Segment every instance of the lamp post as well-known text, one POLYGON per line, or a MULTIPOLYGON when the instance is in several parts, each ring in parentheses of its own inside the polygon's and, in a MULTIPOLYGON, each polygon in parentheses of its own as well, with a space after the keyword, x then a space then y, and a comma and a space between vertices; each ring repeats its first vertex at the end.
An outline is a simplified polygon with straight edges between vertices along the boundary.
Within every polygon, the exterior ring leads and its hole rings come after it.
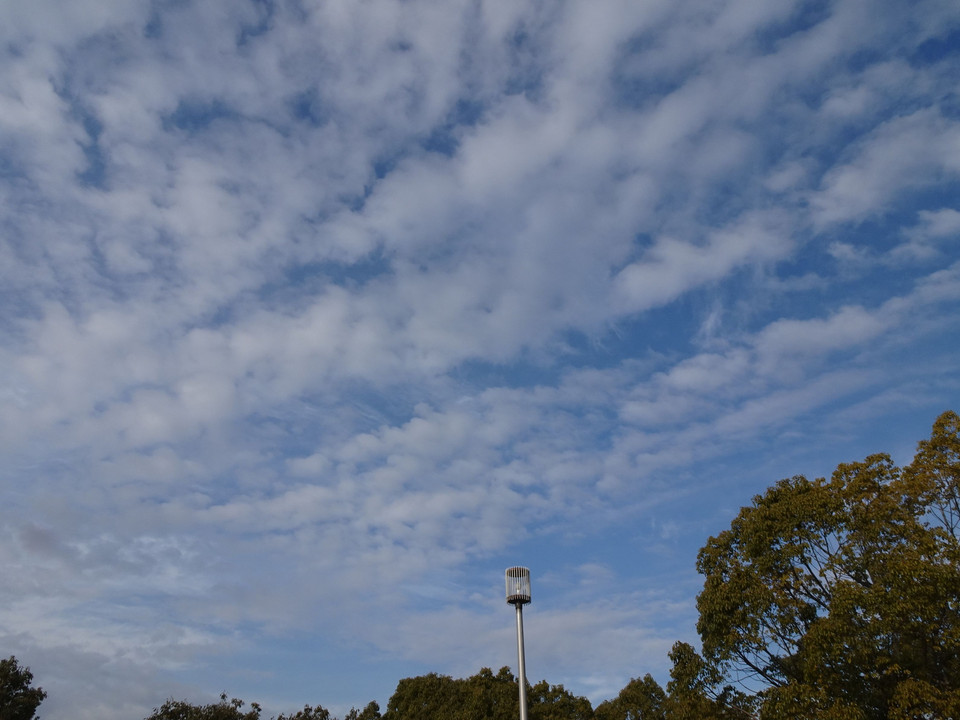
POLYGON ((524 650, 522 611, 523 605, 531 602, 530 581, 530 570, 524 567, 511 567, 506 570, 506 599, 507 603, 514 605, 516 610, 518 658, 518 676, 520 720, 527 720, 526 680, 524 650))

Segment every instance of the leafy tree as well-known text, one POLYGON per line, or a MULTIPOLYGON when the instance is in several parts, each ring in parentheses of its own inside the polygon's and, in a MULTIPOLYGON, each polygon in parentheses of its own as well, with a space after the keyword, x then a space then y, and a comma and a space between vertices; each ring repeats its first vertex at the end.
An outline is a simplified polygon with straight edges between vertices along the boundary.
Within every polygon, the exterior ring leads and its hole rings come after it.
POLYGON ((519 713, 518 688, 516 679, 507 667, 503 666, 495 676, 489 668, 483 668, 475 675, 464 680, 456 681, 462 689, 458 718, 469 720, 482 718, 486 720, 516 720, 519 713))
POLYGON ((245 704, 243 700, 235 698, 229 699, 225 693, 220 696, 219 702, 206 705, 194 705, 183 700, 168 700, 161 707, 156 709, 146 720, 259 720, 262 708, 256 703, 251 703, 250 710, 246 711, 242 709, 245 704))
MULTIPOLYGON (((251 702, 249 710, 244 710, 245 701, 235 698, 230 699, 225 693, 220 696, 219 702, 206 705, 195 705, 186 701, 168 700, 145 720, 259 720, 262 710, 259 704, 251 702)), ((291 715, 279 714, 274 720, 335 720, 327 709, 319 705, 312 707, 306 704, 303 709, 291 715)), ((376 720, 379 716, 379 709, 376 703, 370 703, 364 713, 357 713, 356 717, 346 716, 351 720, 376 720), (369 713, 371 706, 376 712, 375 716, 369 713)))
POLYGON ((331 720, 331 713, 320 705, 314 706, 305 705, 303 709, 291 715, 280 714, 275 720, 331 720))
MULTIPOLYGON (((478 674, 466 679, 457 679, 433 674, 401 680, 389 701, 383 720, 515 720, 518 716, 518 696, 517 681, 508 668, 503 666, 495 676, 489 668, 483 668, 478 674)), ((593 710, 589 700, 574 696, 561 685, 550 685, 544 680, 531 687, 528 684, 528 708, 530 720, 593 720, 593 710)))
POLYGON ((407 678, 400 680, 394 693, 388 701, 387 708, 384 718, 388 720, 425 720, 442 717, 449 718, 455 717, 461 707, 457 683, 451 677, 432 673, 414 678, 407 678))
POLYGON ((761 718, 818 718, 842 720, 898 719, 960 716, 960 417, 949 411, 935 421, 930 439, 920 443, 914 462, 901 470, 883 453, 837 467, 830 480, 796 477, 780 481, 739 513, 728 530, 710 539, 698 555, 698 569, 705 577, 704 589, 698 597, 699 629, 707 664, 758 692, 761 718))
MULTIPOLYGON (((528 713, 531 720, 593 720, 594 715, 591 703, 584 697, 574 696, 561 685, 550 685, 543 679, 528 690, 528 713)), ((513 683, 514 694, 518 695, 515 683, 513 683)))
POLYGON ((36 709, 46 697, 46 692, 41 688, 32 688, 33 676, 29 668, 21 666, 13 655, 6 659, 0 660, 0 720, 32 720, 35 716, 36 709))
POLYGON ((754 716, 750 698, 729 686, 721 687, 722 678, 717 669, 706 661, 688 643, 676 642, 669 655, 673 663, 666 692, 649 674, 642 679, 631 680, 614 700, 608 701, 598 706, 595 713, 596 720, 748 720, 754 716))
POLYGON ((647 674, 641 679, 632 679, 620 692, 616 698, 602 703, 595 710, 595 720, 666 720, 666 694, 661 686, 655 681, 651 675, 647 674))
POLYGON ((361 710, 352 707, 343 720, 379 720, 381 716, 379 704, 375 701, 371 701, 361 710))
POLYGON ((667 695, 664 704, 666 720, 744 720, 754 717, 751 699, 729 685, 723 685, 723 677, 716 667, 705 660, 688 643, 676 642, 669 655, 673 664, 670 673, 671 678, 667 686, 667 695))

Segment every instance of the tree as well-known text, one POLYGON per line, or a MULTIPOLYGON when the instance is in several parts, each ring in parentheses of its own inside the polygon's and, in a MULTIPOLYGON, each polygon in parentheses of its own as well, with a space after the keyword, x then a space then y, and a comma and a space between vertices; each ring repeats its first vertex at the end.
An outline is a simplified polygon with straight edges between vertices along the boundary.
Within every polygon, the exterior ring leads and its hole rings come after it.
POLYGON ((21 666, 13 655, 8 658, 0 661, 0 720, 32 720, 35 716, 36 709, 46 697, 46 692, 41 688, 32 688, 33 676, 29 668, 21 666))
POLYGON ((669 655, 673 664, 671 668, 664 708, 666 720, 748 720, 754 717, 752 702, 749 697, 724 682, 721 674, 716 667, 705 660, 688 643, 676 642, 669 655))
POLYGON ((604 702, 597 706, 595 713, 596 720, 666 720, 666 694, 663 689, 649 673, 641 679, 632 679, 620 692, 616 698, 604 702))
POLYGON ((361 710, 352 707, 343 720, 380 720, 381 716, 379 704, 375 701, 371 701, 361 710))
MULTIPOLYGON (((586 697, 574 696, 561 685, 551 685, 542 680, 528 689, 528 709, 531 720, 593 720, 594 714, 592 705, 586 697)), ((514 693, 518 695, 515 683, 513 683, 514 693)))
POLYGON ((460 684, 462 692, 458 717, 464 720, 472 720, 482 718, 486 720, 516 720, 519 712, 518 687, 516 679, 507 666, 502 666, 496 675, 488 668, 483 668, 475 675, 464 680, 456 681, 460 684))
POLYGON ((669 655, 673 664, 666 692, 648 673, 642 680, 636 679, 630 681, 615 699, 598 705, 595 714, 596 720, 748 720, 754 717, 750 699, 730 686, 722 684, 722 678, 717 669, 706 661, 688 643, 676 642, 669 655))
POLYGON ((246 711, 242 709, 245 704, 243 700, 235 698, 229 699, 225 693, 220 696, 219 702, 206 705, 194 705, 184 700, 168 700, 161 707, 156 709, 146 720, 259 720, 262 708, 256 703, 251 703, 250 710, 246 711))
MULTIPOLYGON (((195 705, 183 700, 168 700, 161 707, 156 709, 146 720, 259 720, 262 710, 258 703, 250 703, 250 710, 244 710, 245 701, 235 698, 229 699, 224 692, 220 697, 219 702, 206 705, 195 705)), ((274 720, 335 720, 327 709, 320 705, 313 706, 305 705, 303 709, 291 715, 279 714, 274 720)), ((356 717, 346 716, 352 720, 376 720, 379 716, 378 708, 375 703, 370 703, 364 713, 373 706, 377 711, 376 715, 360 714, 356 717)))
MULTIPOLYGON (((477 675, 464 679, 454 679, 432 673, 424 676, 402 679, 390 700, 382 720, 517 720, 519 705, 517 681, 507 667, 502 667, 495 676, 489 668, 483 668, 477 675)), ((544 680, 531 687, 528 683, 528 708, 530 720, 593 720, 593 709, 588 699, 573 695, 561 685, 550 685, 544 680)))
POLYGON ((305 705, 303 709, 291 715, 280 714, 275 720, 331 720, 331 715, 329 711, 320 705, 313 706, 305 705))
POLYGON ((459 697, 459 686, 451 677, 431 673, 426 675, 413 678, 407 678, 400 680, 394 693, 388 701, 387 708, 384 718, 388 720, 428 720, 432 718, 445 718, 454 717, 462 707, 459 697))
POLYGON ((698 627, 707 663, 758 694, 761 718, 818 718, 842 720, 897 719, 960 716, 960 417, 949 411, 935 421, 930 439, 920 443, 914 462, 901 470, 884 453, 838 467, 829 480, 798 477, 782 480, 740 511, 728 530, 708 540, 696 562, 706 581, 697 602, 700 617, 698 627))

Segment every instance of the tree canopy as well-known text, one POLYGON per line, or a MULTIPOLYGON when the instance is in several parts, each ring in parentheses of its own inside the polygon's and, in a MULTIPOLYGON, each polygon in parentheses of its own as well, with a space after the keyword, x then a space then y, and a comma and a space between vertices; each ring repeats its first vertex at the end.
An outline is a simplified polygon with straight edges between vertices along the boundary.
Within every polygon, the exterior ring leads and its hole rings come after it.
MULTIPOLYGON (((205 705, 196 705, 183 700, 168 700, 145 720, 259 720, 262 710, 258 703, 250 703, 250 710, 244 710, 245 702, 237 698, 230 698, 224 692, 218 702, 205 705)), ((331 713, 321 705, 306 706, 292 715, 280 714, 273 720, 331 720, 331 713)), ((345 720, 376 720, 379 716, 377 703, 371 702, 364 711, 351 710, 345 720)))
POLYGON ((745 720, 753 717, 753 704, 751 698, 729 685, 723 685, 723 679, 715 667, 707 663, 688 643, 676 642, 669 655, 673 664, 666 690, 648 674, 641 679, 632 679, 615 699, 601 703, 595 710, 595 720, 745 720))
POLYGON ((0 720, 33 720, 37 709, 46 696, 46 692, 41 688, 32 688, 33 677, 32 673, 28 667, 21 666, 13 655, 6 659, 0 660, 0 720))
POLYGON ((246 702, 236 698, 228 699, 227 694, 221 694, 219 702, 205 705, 195 705, 183 700, 167 700, 161 707, 157 708, 146 720, 259 720, 262 708, 256 703, 252 703, 249 710, 242 710, 246 702))
POLYGON ((886 454, 871 455, 861 462, 840 465, 829 480, 798 476, 780 481, 738 513, 729 530, 709 539, 698 555, 698 569, 706 579, 698 601, 700 635, 706 660, 742 686, 756 690, 761 718, 810 718, 870 720, 928 717, 960 717, 960 445, 958 416, 950 411, 938 417, 929 440, 921 441, 913 463, 899 469, 886 454))
MULTIPOLYGON (((470 678, 458 679, 432 673, 427 675, 401 680, 389 701, 382 720, 517 720, 519 709, 517 680, 507 667, 502 667, 496 675, 486 667, 470 678)), ((560 685, 553 685, 543 681, 528 687, 528 713, 530 720, 591 720, 593 713, 592 705, 586 698, 575 696, 560 685)))

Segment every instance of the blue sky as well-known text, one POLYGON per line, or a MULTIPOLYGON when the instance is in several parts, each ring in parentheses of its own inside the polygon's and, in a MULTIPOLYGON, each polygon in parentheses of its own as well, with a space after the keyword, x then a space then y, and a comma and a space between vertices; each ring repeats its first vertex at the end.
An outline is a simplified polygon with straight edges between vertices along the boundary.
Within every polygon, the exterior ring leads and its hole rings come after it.
POLYGON ((752 497, 783 476, 827 474, 839 462, 886 450, 905 463, 940 411, 958 408, 960 315, 960 11, 955 2, 715 0, 465 1, 39 0, 0 8, 0 652, 20 657, 51 695, 42 708, 47 720, 141 718, 170 696, 210 702, 222 691, 262 703, 269 714, 320 702, 337 713, 389 697, 400 678, 432 671, 459 676, 515 663, 512 612, 503 600, 503 570, 516 563, 531 567, 534 599, 526 615, 528 673, 600 702, 648 671, 663 681, 674 640, 695 641, 696 551, 752 497))

